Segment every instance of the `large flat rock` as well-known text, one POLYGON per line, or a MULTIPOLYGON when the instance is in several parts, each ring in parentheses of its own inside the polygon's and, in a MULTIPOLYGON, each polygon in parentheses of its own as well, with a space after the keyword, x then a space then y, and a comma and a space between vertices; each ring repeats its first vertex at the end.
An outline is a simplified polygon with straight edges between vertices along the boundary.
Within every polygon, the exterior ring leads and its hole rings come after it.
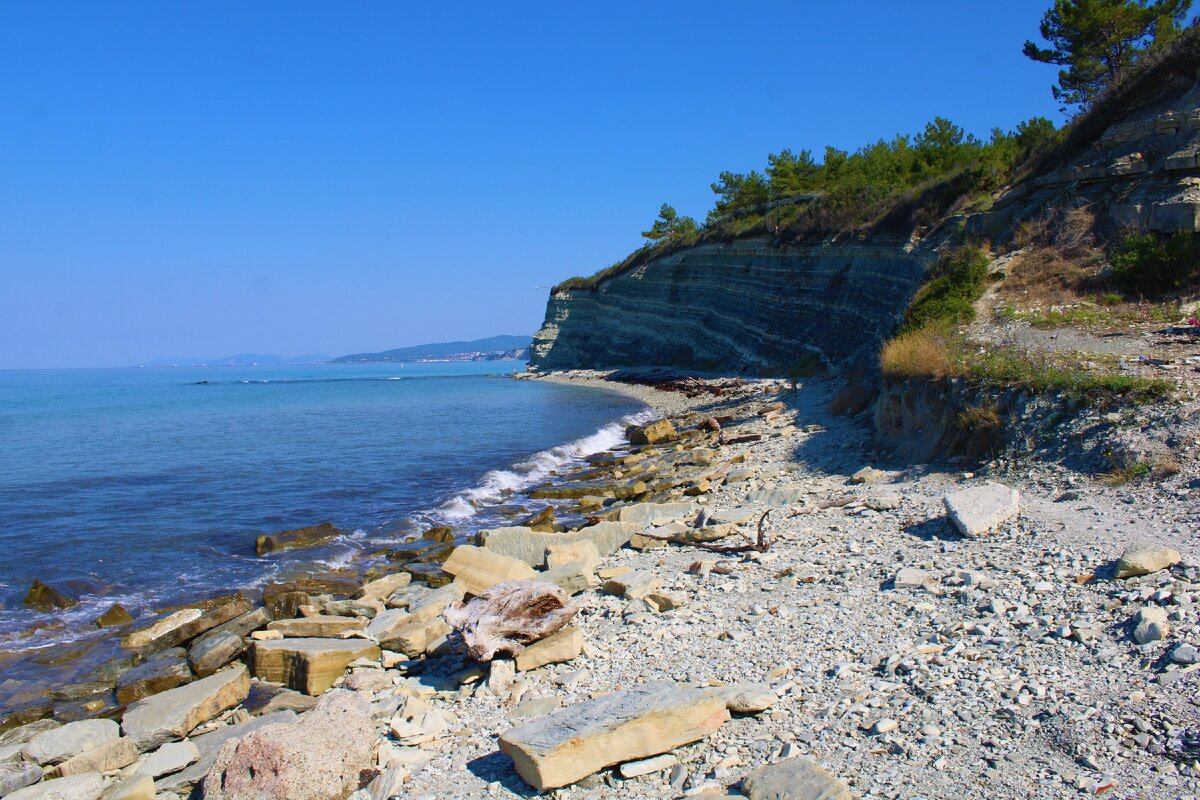
POLYGON ((5 796, 5 800, 98 800, 103 792, 105 783, 103 778, 99 773, 92 772, 84 774, 44 781, 19 790, 5 796))
POLYGON ((278 631, 288 638, 334 638, 347 631, 362 630, 366 624, 366 620, 354 617, 332 616, 319 615, 312 617, 271 621, 267 626, 268 630, 278 631))
POLYGON ((281 684, 313 696, 325 692, 343 674, 348 664, 358 658, 379 659, 381 655, 380 647, 368 640, 360 639, 298 638, 256 642, 252 649, 252 668, 256 678, 281 684))
POLYGON ((675 521, 689 520, 695 517, 701 507, 694 503, 677 502, 675 503, 639 503, 626 506, 616 510, 613 515, 615 521, 635 524, 643 527, 663 525, 675 521))
POLYGON ((730 718, 722 699, 702 690, 685 688, 668 681, 656 681, 586 701, 511 729, 500 737, 499 748, 512 758, 519 776, 540 791, 569 785, 605 767, 663 753, 711 734, 730 718))
POLYGON ((750 773, 742 782, 742 792, 751 800, 852 800, 852 794, 848 787, 819 765, 807 758, 790 758, 763 767, 750 773))
POLYGON ((583 540, 590 540, 595 544, 600 556, 608 556, 629 542, 633 535, 641 530, 642 526, 636 523, 607 521, 575 531, 561 533, 541 532, 525 527, 512 527, 483 530, 477 535, 478 541, 487 549, 522 561, 535 568, 546 567, 547 547, 552 544, 566 544, 583 540))
POLYGON ((41 765, 61 762, 115 740, 120 736, 120 727, 115 721, 103 719, 93 719, 73 722, 54 729, 44 731, 32 737, 25 747, 23 753, 25 759, 41 765))
POLYGON ((454 576, 454 582, 462 585, 467 594, 478 595, 495 585, 512 580, 528 579, 534 577, 534 571, 530 565, 523 561, 485 548, 469 545, 456 547, 442 567, 445 572, 454 576))
POLYGON ((197 726, 245 699, 249 690, 249 673, 243 664, 238 665, 183 686, 157 694, 139 701, 127 709, 122 722, 123 731, 135 740, 141 752, 153 749, 169 741, 183 738, 197 726))
POLYGON ((247 722, 218 729, 189 740, 198 750, 199 758, 195 763, 180 772, 161 777, 157 782, 160 789, 169 792, 175 792, 201 782, 211 767, 218 753, 225 742, 239 739, 252 732, 268 725, 293 723, 298 719, 298 715, 290 709, 264 715, 247 722))
POLYGON ((948 493, 943 500, 949 519, 964 537, 976 538, 986 535, 1017 516, 1019 512, 1019 493, 1015 489, 993 482, 986 483, 948 493))

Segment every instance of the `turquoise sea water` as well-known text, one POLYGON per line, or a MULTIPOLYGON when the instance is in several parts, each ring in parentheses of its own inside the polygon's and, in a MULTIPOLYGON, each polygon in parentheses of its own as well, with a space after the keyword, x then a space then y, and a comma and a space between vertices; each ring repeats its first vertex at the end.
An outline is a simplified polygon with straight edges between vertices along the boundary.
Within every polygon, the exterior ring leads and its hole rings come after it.
POLYGON ((22 597, 34 578, 81 593, 82 605, 58 616, 70 627, 88 622, 116 599, 135 613, 197 595, 264 582, 300 558, 337 566, 361 551, 403 538, 429 524, 447 522, 467 531, 499 520, 488 510, 511 490, 528 486, 571 461, 619 441, 623 419, 645 411, 637 402, 610 391, 510 379, 511 362, 389 365, 0 371, 0 648, 44 646, 63 633, 15 634, 40 616, 21 607, 22 597), (329 520, 348 533, 332 546, 288 557, 256 558, 254 535, 329 520))

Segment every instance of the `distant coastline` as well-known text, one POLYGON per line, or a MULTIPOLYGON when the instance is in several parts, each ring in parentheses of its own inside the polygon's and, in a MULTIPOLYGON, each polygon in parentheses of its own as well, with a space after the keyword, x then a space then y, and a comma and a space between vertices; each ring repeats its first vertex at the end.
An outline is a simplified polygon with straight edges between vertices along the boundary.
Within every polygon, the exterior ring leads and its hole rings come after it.
POLYGON ((396 363, 437 363, 481 361, 516 361, 528 357, 532 336, 501 335, 476 340, 429 343, 376 352, 366 352, 335 357, 326 355, 308 354, 294 356, 248 353, 213 358, 193 357, 171 357, 157 358, 135 365, 142 368, 181 367, 260 366, 301 366, 331 364, 396 363))

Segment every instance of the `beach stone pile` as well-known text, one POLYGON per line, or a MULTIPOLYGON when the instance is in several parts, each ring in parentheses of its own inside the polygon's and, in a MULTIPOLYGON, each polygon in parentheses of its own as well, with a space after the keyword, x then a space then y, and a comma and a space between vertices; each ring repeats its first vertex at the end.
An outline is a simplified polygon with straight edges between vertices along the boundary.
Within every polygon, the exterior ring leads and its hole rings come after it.
MULTIPOLYGON (((98 719, 39 720, 0 730, 0 795, 7 800, 232 798, 486 798, 538 794, 582 800, 741 797, 756 800, 930 797, 1181 797, 1200 794, 1200 733, 1193 701, 1200 672, 1200 564, 1185 544, 1125 523, 1134 506, 1087 497, 1136 535, 1103 540, 1085 526, 1075 536, 1054 477, 987 476, 885 468, 854 422, 825 415, 826 399, 779 395, 780 384, 761 382, 719 401, 700 396, 627 434, 630 441, 527 493, 511 526, 478 531, 466 542, 441 528, 401 547, 367 576, 313 575, 159 614, 115 629, 136 664, 117 679, 98 719)), ((272 537, 274 550, 329 533, 318 526, 305 535, 272 537)))

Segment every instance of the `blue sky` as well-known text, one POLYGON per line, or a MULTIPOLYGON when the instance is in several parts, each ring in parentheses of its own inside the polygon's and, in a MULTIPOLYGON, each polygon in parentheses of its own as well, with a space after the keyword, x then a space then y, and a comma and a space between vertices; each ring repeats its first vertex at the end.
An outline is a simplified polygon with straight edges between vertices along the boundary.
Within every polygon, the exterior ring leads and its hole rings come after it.
POLYGON ((979 135, 1038 114, 1061 120, 1049 90, 1055 71, 1020 55, 1050 0, 819 3, 773 2, 550 3, 74 2, 0 0, 0 368, 128 365, 159 356, 219 356, 237 352, 342 354, 425 342, 534 331, 541 322, 549 284, 608 265, 633 250, 664 200, 701 219, 712 202, 709 185, 720 171, 762 168, 767 152, 836 145, 851 149, 945 115, 979 135))

